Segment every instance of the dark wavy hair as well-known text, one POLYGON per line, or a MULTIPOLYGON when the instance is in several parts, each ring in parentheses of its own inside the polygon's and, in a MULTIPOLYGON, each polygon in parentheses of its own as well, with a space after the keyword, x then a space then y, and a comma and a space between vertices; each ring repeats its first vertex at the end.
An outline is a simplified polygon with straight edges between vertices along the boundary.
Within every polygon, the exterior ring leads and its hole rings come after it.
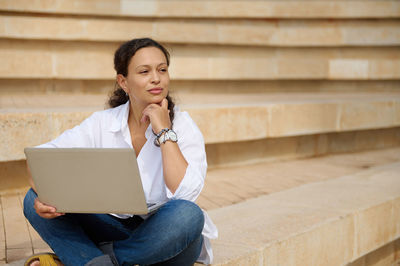
MULTIPOLYGON (((148 38, 139 38, 128 41, 124 43, 115 51, 114 58, 114 68, 117 74, 121 74, 126 77, 128 74, 128 67, 131 59, 139 49, 147 47, 155 47, 161 50, 166 58, 167 64, 169 67, 170 60, 170 56, 168 51, 159 43, 152 39, 148 38)), ((112 108, 119 106, 126 103, 129 99, 129 97, 116 81, 115 83, 114 90, 108 101, 108 105, 112 108)), ((172 99, 168 94, 166 98, 168 101, 168 107, 170 119, 172 124, 174 117, 174 112, 173 110, 175 105, 172 99)))

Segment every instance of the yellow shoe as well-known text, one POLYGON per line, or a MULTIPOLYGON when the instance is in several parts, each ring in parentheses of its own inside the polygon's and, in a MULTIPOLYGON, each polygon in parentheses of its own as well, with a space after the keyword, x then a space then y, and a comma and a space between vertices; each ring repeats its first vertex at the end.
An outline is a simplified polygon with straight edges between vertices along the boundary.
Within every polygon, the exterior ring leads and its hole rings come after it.
POLYGON ((40 262, 40 266, 57 266, 56 260, 60 261, 58 257, 53 253, 38 253, 40 254, 35 254, 28 258, 25 262, 24 266, 28 266, 32 264, 31 263, 35 261, 39 261, 40 262))

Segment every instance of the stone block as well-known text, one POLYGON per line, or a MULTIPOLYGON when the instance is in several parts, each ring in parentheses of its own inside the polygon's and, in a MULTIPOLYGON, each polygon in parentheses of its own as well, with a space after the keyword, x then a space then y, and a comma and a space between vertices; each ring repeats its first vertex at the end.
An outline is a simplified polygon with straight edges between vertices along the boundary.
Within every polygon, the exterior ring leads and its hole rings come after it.
POLYGON ((113 53, 116 48, 116 44, 103 44, 99 43, 91 44, 87 43, 47 42, 21 41, 9 40, 11 41, 2 40, 0 43, 0 57, 4 63, 0 68, 0 77, 7 78, 50 78, 103 79, 111 80, 115 78, 115 73, 113 69, 113 53))
POLYGON ((1 261, 5 261, 6 257, 5 251, 6 249, 6 241, 5 236, 3 232, 5 232, 4 225, 4 221, 3 212, 4 211, 0 210, 0 230, 1 234, 0 235, 0 264, 1 262, 1 261))
MULTIPOLYGON (((153 37, 160 41, 165 41, 157 35, 155 35, 155 27, 156 23, 149 21, 145 21, 119 20, 97 19, 91 19, 89 20, 82 20, 81 23, 85 25, 85 32, 82 37, 86 40, 114 42, 122 42, 127 41, 134 38, 153 37)), ((137 4, 135 0, 134 4, 135 5, 137 4)), ((152 1, 145 1, 150 3, 152 1)))
POLYGON ((38 145, 47 142, 56 137, 64 131, 80 123, 85 118, 89 116, 91 112, 71 113, 66 112, 67 113, 27 113, 23 114, 13 113, 6 113, 0 114, 1 141, 0 142, 1 150, 0 157, 2 161, 17 160, 24 159, 25 157, 23 151, 25 147, 38 145), (10 141, 11 137, 20 140, 18 141, 10 141))
POLYGON ((210 71, 210 59, 204 58, 199 58, 192 56, 187 56, 183 57, 176 57, 172 58, 173 61, 169 67, 169 72, 172 79, 188 80, 195 79, 206 79, 204 80, 210 79, 211 74, 210 71))
POLYGON ((268 132, 268 137, 287 136, 305 134, 309 134, 333 131, 336 129, 338 108, 337 104, 333 103, 299 103, 297 104, 279 104, 271 105, 268 125, 269 125, 268 132))
MULTIPOLYGON (((394 229, 394 235, 396 239, 400 238, 400 223, 397 221, 400 221, 400 198, 396 198, 398 199, 393 200, 392 213, 392 220, 394 224, 395 228, 394 229)), ((398 252, 400 256, 400 246, 399 246, 395 248, 399 248, 398 252)))
MULTIPOLYGON (((214 41, 219 43, 224 44, 263 45, 271 45, 273 40, 272 38, 277 31, 277 23, 272 22, 268 21, 267 22, 249 21, 235 21, 231 20, 224 22, 217 22, 216 29, 217 27, 217 35, 214 41)), ((280 41, 279 44, 283 44, 280 41)))
POLYGON ((66 39, 83 39, 85 34, 85 25, 84 21, 68 18, 51 18, 20 16, 5 16, 5 17, 0 18, 0 22, 4 23, 6 29, 2 35, 2 36, 7 37, 27 39, 57 39, 61 40, 66 39))
POLYGON ((52 66, 53 58, 51 54, 47 52, 40 52, 28 50, 23 51, 21 50, 3 49, 2 50, 0 46, 0 56, 2 63, 0 66, 0 78, 31 78, 52 77, 52 66))
POLYGON ((391 242, 387 244, 386 244, 382 247, 381 247, 350 263, 346 265, 348 266, 381 266, 392 265, 396 262, 395 257, 395 242, 391 242))
POLYGON ((277 65, 278 63, 278 73, 277 78, 284 79, 306 79, 304 78, 313 79, 323 79, 327 77, 328 70, 328 66, 326 60, 315 59, 311 59, 301 58, 303 59, 282 60, 278 60, 277 65))
MULTIPOLYGON (((366 170, 361 173, 320 182, 299 187, 289 193, 275 193, 269 196, 271 200, 284 201, 288 204, 298 204, 304 206, 311 206, 341 213, 345 215, 357 210, 361 212, 370 208, 375 211, 380 208, 373 208, 381 203, 391 202, 388 205, 392 204, 391 199, 396 198, 400 187, 397 176, 398 162, 384 166, 366 170), (357 187, 356 191, 353 187, 357 187)), ((390 212, 393 210, 390 207, 390 212)))
POLYGON ((189 44, 192 43, 220 43, 219 39, 219 35, 217 31, 217 23, 206 21, 192 21, 191 20, 182 22, 176 21, 162 21, 154 23, 154 27, 153 34, 156 39, 164 42, 181 43, 189 44))
POLYGON ((395 259, 394 257, 395 262, 396 262, 400 261, 400 239, 398 239, 394 241, 394 253, 395 251, 394 255, 395 259))
POLYGON ((398 79, 400 76, 400 59, 390 60, 380 59, 382 60, 373 60, 369 65, 369 74, 370 78, 389 79, 398 79))
POLYGON ((257 94, 268 94, 268 97, 272 97, 277 93, 282 94, 286 94, 286 98, 296 98, 291 96, 303 95, 313 93, 316 95, 319 93, 334 93, 332 96, 344 93, 348 96, 357 93, 358 96, 360 92, 371 93, 397 93, 400 86, 400 81, 390 80, 370 80, 366 81, 336 80, 229 80, 172 80, 170 86, 178 97, 182 98, 182 102, 186 102, 195 93, 203 95, 216 95, 222 93, 232 95, 244 94, 247 96, 257 94))
POLYGON ((137 1, 121 0, 117 1, 119 2, 120 8, 119 12, 114 12, 113 15, 118 15, 120 14, 126 16, 153 16, 158 13, 158 8, 157 10, 158 5, 157 1, 135 0, 137 1))
POLYGON ((394 115, 393 119, 395 124, 396 124, 400 123, 400 102, 396 101, 392 104, 394 104, 394 115))
MULTIPOLYGON (((351 216, 345 216, 333 221, 330 221, 325 224, 316 226, 311 230, 295 235, 288 237, 288 239, 277 243, 277 261, 276 265, 343 265, 351 259, 353 255, 354 231, 354 224, 351 216)), ((265 263, 266 266, 271 264, 265 263)))
POLYGON ((214 251, 214 261, 212 265, 220 266, 227 265, 233 265, 237 266, 248 265, 262 265, 262 255, 260 251, 256 249, 246 246, 240 245, 230 242, 225 243, 216 241, 212 241, 212 246, 214 251))
MULTIPOLYGON (((219 238, 212 243, 231 243, 263 251, 263 265, 345 265, 367 253, 359 253, 360 248, 368 247, 372 251, 392 241, 385 236, 396 228, 398 218, 393 215, 393 197, 400 199, 398 173, 400 165, 398 162, 343 177, 306 185, 249 200, 238 204, 210 211, 210 215, 219 228, 219 238)), ((375 261, 375 257, 380 257, 379 261, 388 262, 386 246, 378 255, 358 261, 358 265, 375 265, 364 263, 375 261)), ((218 246, 213 250, 218 254, 218 246)), ((393 250, 394 244, 387 248, 393 250)))
POLYGON ((271 39, 270 43, 274 45, 291 46, 314 46, 339 45, 344 43, 342 35, 340 30, 342 26, 341 22, 322 21, 318 21, 313 22, 305 20, 297 21, 288 21, 282 20, 278 22, 278 27, 274 33, 273 37, 271 39))
MULTIPOLYGON (((26 168, 26 164, 25 160, 19 160, 21 161, 0 162, 0 190, 6 190, 24 187, 28 186, 28 176, 26 168)), ((1 241, 1 233, 0 235, 0 243, 1 241)), ((0 230, 1 228, 1 221, 0 223, 0 230)))
POLYGON ((255 0, 245 1, 235 1, 230 4, 230 8, 226 8, 226 1, 215 1, 209 0, 184 2, 177 0, 171 0, 166 2, 161 0, 153 1, 138 0, 134 2, 127 0, 117 0, 109 1, 103 0, 94 2, 81 0, 66 1, 60 0, 44 0, 39 2, 23 1, 12 1, 2 0, 0 3, 0 8, 9 11, 17 11, 49 13, 74 14, 91 14, 121 16, 166 17, 216 17, 227 18, 231 17, 246 18, 358 18, 397 18, 399 13, 400 5, 395 1, 348 1, 344 2, 328 1, 313 1, 306 4, 302 1, 291 1, 290 6, 285 3, 272 1, 264 2, 255 0))
POLYGON ((329 71, 328 78, 333 79, 367 79, 369 76, 369 61, 360 59, 330 59, 329 62, 329 71))
POLYGON ((380 131, 381 130, 364 130, 356 132, 354 139, 355 143, 354 144, 354 150, 365 150, 369 147, 383 148, 390 146, 397 146, 400 137, 398 133, 396 133, 396 128, 391 128, 393 129, 388 129, 380 131))
MULTIPOLYGON (((27 15, 23 16, 4 16, 0 18, 0 36, 7 38, 27 39, 80 40, 106 41, 110 42, 123 41, 133 38, 148 36, 152 37, 162 42, 179 43, 201 43, 234 45, 287 46, 329 46, 356 45, 360 46, 373 45, 397 45, 400 41, 398 34, 399 23, 391 21, 353 21, 349 22, 343 21, 334 22, 321 20, 315 21, 300 20, 294 21, 247 21, 242 19, 230 20, 185 20, 173 18, 167 20, 145 21, 141 19, 132 19, 98 18, 86 19, 82 18, 36 17, 27 15)), ((140 4, 150 6, 155 2, 134 2, 132 8, 139 10, 140 4)), ((129 1, 122 4, 129 6, 129 1)), ((142 8, 146 14, 146 8, 142 8)))
MULTIPOLYGON (((115 80, 78 80, 48 79, 3 79, 0 84, 0 98, 5 99, 26 97, 27 95, 31 95, 33 97, 38 97, 38 95, 42 95, 43 97, 47 97, 50 95, 59 96, 59 98, 67 96, 75 96, 79 98, 86 97, 89 95, 99 95, 107 96, 114 88, 115 80)), ((3 104, 0 108, 6 108, 3 104)))
POLYGON ((206 144, 207 160, 209 167, 217 167, 222 166, 246 164, 269 160, 280 160, 292 158, 299 158, 305 155, 297 153, 298 142, 298 138, 294 137, 287 137, 283 138, 271 138, 259 140, 243 141, 227 142, 211 144, 209 143, 206 144))
MULTIPOLYGON (((3 196, 2 195, 1 199, 3 211, 4 223, 6 235, 6 244, 7 250, 14 249, 32 249, 31 240, 30 240, 27 226, 25 218, 21 210, 21 203, 17 195, 3 196)), ((7 255, 8 261, 9 259, 7 255)))
POLYGON ((267 125, 265 117, 268 112, 264 107, 249 107, 245 108, 237 107, 221 107, 215 108, 198 109, 194 108, 183 108, 183 110, 187 110, 196 123, 204 136, 206 143, 229 142, 239 140, 247 140, 261 138, 265 138, 267 130, 267 125), (247 119, 251 116, 251 120, 247 119))
POLYGON ((224 225, 219 227, 219 237, 216 242, 220 241, 233 243, 259 249, 264 248, 274 241, 281 240, 300 232, 304 232, 328 219, 334 217, 338 214, 330 210, 322 210, 315 211, 315 208, 311 208, 297 204, 290 205, 282 201, 269 200, 267 196, 262 196, 255 199, 251 199, 241 203, 214 210, 209 211, 210 216, 217 225, 224 225))
POLYGON ((343 43, 351 45, 363 46, 380 44, 381 45, 396 45, 399 41, 400 28, 397 21, 382 21, 378 22, 374 21, 365 21, 361 23, 358 23, 354 21, 348 22, 341 22, 340 31, 343 37, 343 43))
MULTIPOLYGON (((241 46, 237 47, 227 46, 207 46, 201 47, 175 44, 169 49, 173 50, 170 71, 172 79, 181 80, 252 80, 291 79, 295 78, 308 79, 364 79, 368 78, 381 79, 390 76, 395 79, 399 75, 397 60, 382 59, 389 56, 394 57, 398 56, 398 51, 389 48, 357 49, 362 52, 348 48, 311 48, 302 48, 299 53, 299 48, 265 48, 255 47, 251 49, 241 46), (345 59, 354 53, 362 59, 345 59), (334 59, 340 51, 344 59, 334 59), (308 58, 304 59, 304 53, 308 53, 308 58), (383 64, 383 68, 378 64, 383 64)), ((15 40, 1 40, 0 45, 0 57, 6 62, 0 70, 0 77, 9 79, 16 78, 48 78, 86 80, 113 80, 115 76, 112 63, 113 54, 118 45, 113 42, 74 42, 15 40)))
POLYGON ((357 242, 354 259, 363 256, 381 246, 394 240, 396 236, 396 225, 399 221, 395 221, 392 212, 393 202, 389 201, 381 204, 377 206, 374 206, 364 211, 355 214, 356 236, 357 239, 356 244, 357 242))
POLYGON ((222 79, 226 80, 247 79, 260 79, 262 76, 262 79, 273 79, 279 77, 278 73, 277 64, 276 60, 272 58, 242 58, 244 57, 236 58, 232 57, 218 58, 214 57, 209 59, 209 73, 211 79, 222 79))
POLYGON ((60 51, 53 56, 54 60, 52 65, 53 71, 53 76, 58 78, 77 79, 110 79, 115 76, 115 72, 113 69, 113 51, 110 50, 108 46, 99 45, 94 51, 87 47, 71 49, 67 46, 64 51, 60 51))
MULTIPOLYGON (((398 115, 396 112, 395 101, 378 102, 368 100, 370 101, 363 101, 347 103, 342 103, 340 106, 340 113, 339 122, 340 128, 338 129, 342 131, 346 130, 364 129, 384 127, 389 124, 396 125, 400 125, 396 123, 395 119, 398 115)), ((397 105, 399 103, 396 101, 397 105)))
POLYGON ((5 265, 6 263, 6 255, 5 242, 1 243, 0 244, 0 265, 5 265))
POLYGON ((7 249, 7 261, 8 263, 12 263, 18 261, 23 260, 32 255, 32 248, 13 248, 11 249, 7 249))

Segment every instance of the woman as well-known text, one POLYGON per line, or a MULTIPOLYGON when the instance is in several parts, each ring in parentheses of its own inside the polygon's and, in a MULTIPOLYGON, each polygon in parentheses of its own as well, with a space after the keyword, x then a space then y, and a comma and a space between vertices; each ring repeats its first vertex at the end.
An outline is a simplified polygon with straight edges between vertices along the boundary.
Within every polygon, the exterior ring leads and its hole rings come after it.
MULTIPOLYGON (((208 217, 194 202, 199 195, 204 183, 207 165, 203 138, 198 128, 186 112, 179 112, 169 96, 169 55, 166 49, 154 40, 147 38, 130 40, 121 45, 115 53, 114 60, 117 87, 109 101, 112 108, 95 113, 73 129, 66 131, 56 139, 38 147, 62 147, 135 148, 136 155, 147 202, 168 202, 150 216, 133 216, 121 214, 68 214, 58 213, 56 209, 38 200, 33 183, 24 200, 24 214, 32 225, 58 256, 57 264, 75 265, 152 265, 192 265, 196 260, 207 264, 212 262, 212 253, 209 238, 216 238, 217 230, 208 217)), ((40 265, 38 258, 33 256, 31 265, 40 265)))

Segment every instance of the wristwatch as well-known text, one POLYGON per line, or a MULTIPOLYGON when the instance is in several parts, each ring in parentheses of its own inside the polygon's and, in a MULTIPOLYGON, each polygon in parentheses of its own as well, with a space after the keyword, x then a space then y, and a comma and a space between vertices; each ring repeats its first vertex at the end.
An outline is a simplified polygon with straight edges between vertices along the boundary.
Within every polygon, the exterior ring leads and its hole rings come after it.
POLYGON ((156 134, 159 136, 155 138, 154 144, 157 146, 159 146, 169 140, 169 141, 176 142, 178 141, 176 132, 170 129, 166 129, 162 131, 161 134, 156 134))

